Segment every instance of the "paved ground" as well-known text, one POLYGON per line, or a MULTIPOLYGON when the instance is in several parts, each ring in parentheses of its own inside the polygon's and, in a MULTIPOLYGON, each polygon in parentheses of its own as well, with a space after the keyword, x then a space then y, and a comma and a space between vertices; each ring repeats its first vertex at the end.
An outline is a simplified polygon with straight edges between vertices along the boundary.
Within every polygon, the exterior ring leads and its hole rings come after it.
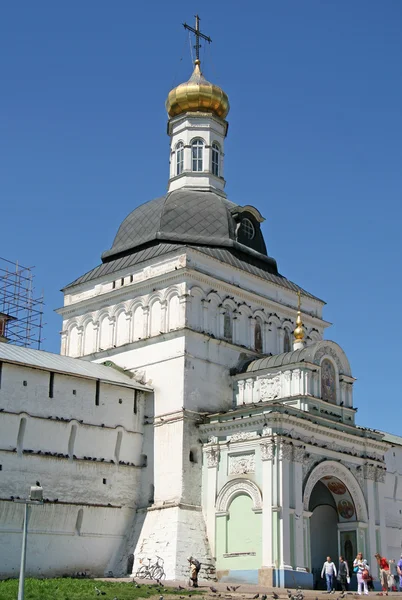
MULTIPOLYGON (((261 600, 261 595, 265 594, 269 595, 267 600, 273 600, 272 593, 275 592, 281 600, 288 598, 286 590, 282 588, 264 588, 263 586, 250 584, 234 584, 201 582, 198 589, 201 594, 207 596, 209 600, 216 598, 223 600, 254 600, 254 595, 259 594, 258 600, 261 600), (218 592, 212 593, 211 587, 215 588, 218 592), (237 588, 233 591, 232 586, 237 588), (230 591, 226 588, 230 587, 230 591)), ((329 594, 320 590, 303 590, 303 594, 306 600, 318 599, 319 600, 340 600, 341 591, 329 594)), ((186 600, 192 592, 192 588, 188 587, 188 581, 163 581, 163 588, 165 589, 182 587, 182 598, 186 600)), ((389 592, 389 599, 402 600, 402 593, 396 592, 389 592)), ((356 591, 350 591, 345 598, 349 600, 360 598, 356 591)), ((106 579, 107 581, 132 582, 133 578, 126 578, 106 579)), ((148 580, 141 580, 136 578, 136 582, 140 585, 148 585, 156 582, 148 580)), ((377 592, 370 592, 369 596, 374 597, 383 595, 377 592)), ((168 592, 162 592, 164 595, 164 600, 166 600, 165 596, 169 596, 168 592)))

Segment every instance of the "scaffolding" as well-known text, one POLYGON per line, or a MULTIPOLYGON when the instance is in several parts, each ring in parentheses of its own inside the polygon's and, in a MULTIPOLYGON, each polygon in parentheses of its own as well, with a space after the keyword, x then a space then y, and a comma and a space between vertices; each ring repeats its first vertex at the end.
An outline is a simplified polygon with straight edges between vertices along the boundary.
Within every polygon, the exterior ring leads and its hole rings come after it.
POLYGON ((43 315, 43 293, 36 298, 33 280, 32 267, 24 267, 19 264, 0 257, 0 313, 8 317, 6 337, 10 343, 20 346, 40 349, 42 341, 43 315))

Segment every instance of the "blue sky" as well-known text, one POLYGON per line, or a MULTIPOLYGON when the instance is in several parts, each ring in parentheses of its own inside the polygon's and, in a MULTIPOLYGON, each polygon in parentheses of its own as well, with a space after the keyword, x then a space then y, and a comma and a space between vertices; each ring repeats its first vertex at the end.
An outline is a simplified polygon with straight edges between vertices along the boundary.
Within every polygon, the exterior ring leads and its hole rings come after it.
POLYGON ((359 424, 402 434, 399 417, 402 310, 401 302, 402 72, 401 2, 397 0, 315 0, 221 1, 133 2, 129 0, 57 3, 46 0, 2 4, 0 24, 0 195, 3 214, 0 256, 35 266, 37 290, 44 289, 46 304, 45 350, 58 351, 61 320, 52 310, 62 305, 61 287, 99 263, 101 253, 110 247, 120 222, 136 206, 166 192, 168 173, 168 141, 164 103, 170 87, 188 78, 192 70, 188 39, 180 23, 193 21, 199 11, 202 28, 214 41, 205 52, 204 75, 227 91, 231 104, 225 162, 228 197, 236 203, 256 205, 267 219, 263 226, 268 252, 277 259, 280 272, 328 302, 323 316, 334 324, 326 335, 344 347, 356 378, 355 393, 359 424))

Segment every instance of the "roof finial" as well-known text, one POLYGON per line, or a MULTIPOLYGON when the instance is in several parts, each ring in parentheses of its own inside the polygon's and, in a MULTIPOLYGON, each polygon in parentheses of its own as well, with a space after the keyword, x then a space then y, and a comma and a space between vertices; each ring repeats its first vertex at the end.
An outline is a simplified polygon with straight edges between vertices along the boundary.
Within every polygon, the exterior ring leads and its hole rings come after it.
POLYGON ((201 46, 200 42, 200 38, 205 39, 209 43, 213 42, 211 38, 200 32, 199 27, 199 23, 200 19, 198 15, 195 15, 196 23, 195 29, 185 23, 183 23, 184 28, 194 33, 195 34, 196 42, 194 47, 196 51, 196 59, 194 62, 196 66, 200 66, 199 50, 201 46))
POLYGON ((294 331, 294 338, 293 346, 294 350, 300 349, 304 347, 304 343, 303 339, 305 334, 301 316, 301 293, 299 289, 297 293, 298 297, 298 309, 296 321, 296 327, 294 331))

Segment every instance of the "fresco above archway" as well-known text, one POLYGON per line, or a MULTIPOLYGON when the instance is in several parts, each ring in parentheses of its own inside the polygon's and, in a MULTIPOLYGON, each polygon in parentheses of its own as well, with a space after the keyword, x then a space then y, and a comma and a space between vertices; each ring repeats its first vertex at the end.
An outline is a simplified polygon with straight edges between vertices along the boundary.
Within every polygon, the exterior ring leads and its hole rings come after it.
POLYGON ((324 476, 321 480, 333 496, 338 516, 340 522, 347 522, 356 521, 356 512, 353 500, 347 486, 339 479, 331 475, 329 476, 324 476))

